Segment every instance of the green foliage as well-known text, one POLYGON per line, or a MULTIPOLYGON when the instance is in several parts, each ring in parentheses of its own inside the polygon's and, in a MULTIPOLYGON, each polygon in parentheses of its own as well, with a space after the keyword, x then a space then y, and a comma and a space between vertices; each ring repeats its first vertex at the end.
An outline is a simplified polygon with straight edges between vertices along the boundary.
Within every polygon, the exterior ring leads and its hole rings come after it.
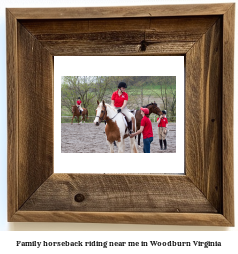
POLYGON ((127 86, 126 92, 128 93, 129 97, 128 104, 128 108, 133 109, 138 109, 142 106, 155 101, 162 110, 167 110, 167 116, 176 116, 176 76, 98 76, 62 76, 61 93, 61 111, 62 115, 71 115, 71 106, 76 104, 77 97, 80 97, 82 102, 82 107, 88 108, 89 116, 94 116, 97 105, 97 100, 100 101, 104 100, 107 103, 111 104, 111 96, 113 92, 117 90, 118 83, 122 81, 126 82, 127 86))

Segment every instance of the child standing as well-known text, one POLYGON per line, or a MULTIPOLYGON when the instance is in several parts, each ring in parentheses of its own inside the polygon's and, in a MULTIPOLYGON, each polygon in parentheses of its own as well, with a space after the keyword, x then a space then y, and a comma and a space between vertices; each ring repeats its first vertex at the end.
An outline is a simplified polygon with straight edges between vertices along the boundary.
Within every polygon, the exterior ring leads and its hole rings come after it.
POLYGON ((164 110, 161 112, 163 113, 158 119, 157 117, 158 128, 159 140, 160 144, 160 148, 161 150, 167 150, 167 140, 166 142, 167 131, 168 121, 166 117, 166 111, 164 110), (163 148, 163 143, 164 145, 164 149, 163 148))

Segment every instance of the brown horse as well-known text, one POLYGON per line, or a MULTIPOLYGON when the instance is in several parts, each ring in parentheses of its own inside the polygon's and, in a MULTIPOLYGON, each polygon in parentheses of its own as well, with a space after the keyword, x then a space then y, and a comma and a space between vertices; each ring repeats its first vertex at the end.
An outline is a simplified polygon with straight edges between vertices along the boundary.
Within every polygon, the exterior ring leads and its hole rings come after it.
MULTIPOLYGON (((159 116, 163 114, 162 112, 155 102, 153 103, 151 103, 145 106, 141 106, 144 108, 148 108, 149 110, 149 116, 152 113, 157 114, 159 116)), ((136 110, 135 116, 136 118, 136 125, 138 131, 140 128, 141 118, 142 120, 141 110, 136 110)), ((141 134, 139 134, 138 137, 138 146, 140 146, 140 142, 141 134)))
POLYGON ((73 120, 75 116, 76 116, 78 120, 78 124, 79 124, 79 116, 82 116, 81 122, 80 123, 82 123, 83 119, 85 123, 85 117, 86 115, 88 120, 88 110, 85 108, 81 108, 83 109, 82 113, 81 110, 80 112, 77 106, 76 105, 72 105, 72 111, 73 115, 72 119, 71 124, 73 124, 73 120))

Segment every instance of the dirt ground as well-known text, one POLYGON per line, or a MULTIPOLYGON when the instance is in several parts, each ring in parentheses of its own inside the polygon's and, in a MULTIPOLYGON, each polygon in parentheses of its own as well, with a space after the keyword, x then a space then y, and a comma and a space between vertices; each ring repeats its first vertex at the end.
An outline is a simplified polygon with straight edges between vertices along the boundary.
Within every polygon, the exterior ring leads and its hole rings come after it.
MULTIPOLYGON (((69 123, 61 123, 61 152, 64 153, 109 153, 109 147, 106 141, 106 136, 104 132, 105 124, 101 123, 99 126, 95 126, 94 123, 83 123, 79 124, 75 123, 72 125, 69 123)), ((153 136, 153 141, 151 144, 151 153, 176 153, 176 123, 169 123, 168 127, 167 144, 167 150, 160 150, 159 144, 159 140, 157 123, 152 123, 154 138, 153 136)), ((125 152, 130 154, 130 148, 129 137, 125 139, 125 152)), ((138 151, 143 154, 143 140, 141 136, 141 147, 138 147, 138 151)), ((114 152, 117 152, 117 147, 114 146, 114 152)), ((137 144, 137 137, 136 142, 137 144)))

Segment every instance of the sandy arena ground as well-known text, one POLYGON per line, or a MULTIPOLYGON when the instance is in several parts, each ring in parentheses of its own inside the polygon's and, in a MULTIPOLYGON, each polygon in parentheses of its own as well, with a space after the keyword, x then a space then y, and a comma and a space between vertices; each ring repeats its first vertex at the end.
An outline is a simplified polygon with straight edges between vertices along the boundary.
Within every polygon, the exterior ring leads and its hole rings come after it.
MULTIPOLYGON (((61 152, 64 153, 109 153, 109 147, 106 141, 106 136, 104 132, 105 124, 101 123, 99 126, 95 126, 94 123, 83 123, 79 124, 74 122, 72 126, 70 123, 61 123, 61 152)), ((176 123, 169 123, 168 127, 167 144, 167 151, 160 150, 159 144, 159 140, 157 123, 152 123, 154 137, 151 146, 151 153, 176 153, 176 123)), ((125 152, 130 154, 130 148, 129 137, 125 139, 125 152)), ((141 136, 141 147, 137 148, 140 153, 143 153, 143 140, 141 136)), ((114 146, 114 152, 117 152, 117 147, 114 146)), ((137 137, 136 142, 137 144, 137 137)))

